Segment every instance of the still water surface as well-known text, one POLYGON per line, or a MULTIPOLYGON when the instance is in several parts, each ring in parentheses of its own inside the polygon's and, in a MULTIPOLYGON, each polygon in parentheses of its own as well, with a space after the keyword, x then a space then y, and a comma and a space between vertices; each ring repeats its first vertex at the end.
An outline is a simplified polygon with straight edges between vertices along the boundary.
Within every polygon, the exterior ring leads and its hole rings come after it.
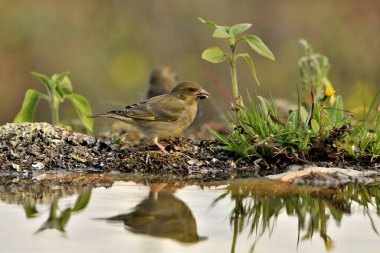
POLYGON ((26 197, 21 193, 1 192, 0 213, 0 252, 56 252, 166 252, 328 252, 380 252, 380 238, 377 232, 380 228, 380 185, 363 186, 359 185, 352 185, 331 189, 319 189, 304 187, 292 187, 277 182, 250 180, 236 180, 222 185, 201 187, 197 186, 175 187, 170 185, 158 184, 147 186, 131 182, 119 181, 109 188, 100 187, 91 189, 87 188, 76 190, 56 187, 49 192, 59 191, 63 197, 57 198, 41 193, 35 195, 40 201, 26 197))

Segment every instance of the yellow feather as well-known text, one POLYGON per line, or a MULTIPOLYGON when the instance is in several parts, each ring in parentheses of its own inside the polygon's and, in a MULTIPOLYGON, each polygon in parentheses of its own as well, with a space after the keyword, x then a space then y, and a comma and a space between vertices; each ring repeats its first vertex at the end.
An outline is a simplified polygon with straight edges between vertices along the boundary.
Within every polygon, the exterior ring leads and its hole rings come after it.
POLYGON ((155 119, 155 117, 153 116, 148 116, 132 115, 128 115, 129 118, 144 120, 154 121, 155 119))

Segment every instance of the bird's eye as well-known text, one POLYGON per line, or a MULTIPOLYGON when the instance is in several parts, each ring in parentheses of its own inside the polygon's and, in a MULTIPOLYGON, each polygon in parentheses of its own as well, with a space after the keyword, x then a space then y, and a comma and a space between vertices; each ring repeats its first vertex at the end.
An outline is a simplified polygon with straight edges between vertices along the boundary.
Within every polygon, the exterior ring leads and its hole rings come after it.
POLYGON ((198 90, 195 88, 188 88, 189 91, 194 92, 198 90))

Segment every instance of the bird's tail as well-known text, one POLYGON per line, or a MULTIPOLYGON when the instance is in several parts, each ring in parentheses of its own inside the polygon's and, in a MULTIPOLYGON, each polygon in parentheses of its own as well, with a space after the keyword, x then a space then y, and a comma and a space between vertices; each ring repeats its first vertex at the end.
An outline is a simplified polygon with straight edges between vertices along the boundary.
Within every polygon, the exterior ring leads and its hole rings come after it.
POLYGON ((88 116, 90 118, 104 117, 116 119, 124 122, 129 124, 133 124, 133 120, 125 115, 122 111, 110 111, 110 112, 88 116))

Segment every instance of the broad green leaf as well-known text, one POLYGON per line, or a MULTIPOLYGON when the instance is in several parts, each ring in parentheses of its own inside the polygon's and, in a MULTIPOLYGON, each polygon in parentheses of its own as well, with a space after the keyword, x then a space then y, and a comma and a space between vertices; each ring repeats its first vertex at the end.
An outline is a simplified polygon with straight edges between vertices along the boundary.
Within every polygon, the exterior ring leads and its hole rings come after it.
POLYGON ((37 91, 32 89, 28 89, 25 95, 25 96, 21 109, 14 119, 14 122, 33 122, 35 114, 35 112, 41 96, 41 93, 37 91))
POLYGON ((58 97, 60 102, 62 103, 64 101, 65 97, 64 91, 63 91, 61 86, 60 84, 56 84, 55 87, 56 94, 59 95, 56 97, 58 97))
POLYGON ((222 26, 218 25, 214 22, 213 21, 205 20, 202 18, 198 18, 199 21, 215 29, 213 35, 213 37, 218 38, 228 38, 233 37, 233 36, 229 34, 230 27, 228 26, 222 26))
POLYGON ((39 73, 33 72, 30 73, 39 80, 41 81, 41 82, 46 88, 50 96, 51 95, 54 93, 54 82, 47 76, 39 73))
POLYGON ((230 28, 228 27, 219 27, 221 28, 216 28, 213 34, 213 37, 216 38, 229 38, 234 36, 230 34, 229 31, 230 28))
POLYGON ((229 57, 218 47, 215 46, 205 49, 202 54, 202 59, 206 60, 213 63, 219 63, 224 61, 229 57))
POLYGON ((335 124, 337 124, 341 122, 344 118, 344 114, 343 101, 341 97, 341 96, 338 95, 336 98, 334 103, 332 107, 329 112, 329 117, 331 121, 335 124))
POLYGON ((83 125, 91 132, 92 132, 93 126, 93 119, 88 117, 88 116, 92 115, 92 111, 87 99, 82 96, 78 94, 69 94, 66 96, 73 104, 81 120, 83 125))
POLYGON ((344 144, 345 151, 346 150, 349 155, 350 156, 355 157, 355 146, 347 142, 344 144))
POLYGON ((203 23, 211 27, 217 29, 215 28, 219 28, 223 26, 216 25, 216 23, 212 21, 206 20, 204 19, 199 17, 198 20, 203 23))
POLYGON ((246 35, 241 37, 248 43, 251 48, 259 54, 271 60, 273 60, 275 59, 272 53, 269 49, 259 37, 255 35, 246 35))
POLYGON ((301 122, 304 123, 306 122, 308 117, 308 113, 304 106, 300 106, 300 110, 301 122))
POLYGON ((318 123, 315 119, 312 119, 311 122, 311 126, 313 131, 318 134, 320 129, 320 127, 318 123))
POLYGON ((238 54, 237 57, 243 57, 243 58, 246 62, 249 67, 251 73, 258 85, 259 87, 260 85, 259 80, 258 80, 255 68, 253 61, 248 53, 244 53, 242 54, 238 54))
POLYGON ((66 72, 63 72, 59 74, 54 74, 51 78, 54 82, 58 82, 61 83, 65 77, 66 77, 71 73, 68 71, 64 71, 66 72))
POLYGON ((61 102, 63 102, 65 98, 65 93, 62 87, 62 82, 64 79, 69 73, 67 71, 60 74, 54 74, 51 79, 54 82, 55 90, 57 94, 60 101, 61 102))
POLYGON ((91 195, 91 189, 85 189, 77 198, 76 202, 72 210, 74 212, 79 211, 83 209, 88 205, 91 195))
POLYGON ((67 77, 70 73, 71 72, 67 71, 60 74, 55 74, 52 76, 52 80, 54 81, 56 85, 59 85, 61 89, 64 93, 65 94, 69 94, 73 93, 73 90, 71 82, 69 78, 67 77))
POLYGON ((243 24, 238 24, 231 27, 229 31, 229 34, 233 36, 235 36, 245 31, 251 27, 252 25, 248 23, 241 23, 243 24))
POLYGON ((61 87, 65 94, 71 94, 73 93, 73 89, 72 84, 69 78, 67 76, 65 77, 64 78, 61 83, 61 87))
MULTIPOLYGON (((322 109, 319 103, 315 102, 316 101, 314 97, 314 101, 312 102, 314 106, 314 111, 312 115, 311 116, 310 114, 310 118, 314 119, 318 122, 321 122, 322 121, 321 116, 321 111, 322 109)), ((311 114, 311 112, 309 113, 311 114)))

